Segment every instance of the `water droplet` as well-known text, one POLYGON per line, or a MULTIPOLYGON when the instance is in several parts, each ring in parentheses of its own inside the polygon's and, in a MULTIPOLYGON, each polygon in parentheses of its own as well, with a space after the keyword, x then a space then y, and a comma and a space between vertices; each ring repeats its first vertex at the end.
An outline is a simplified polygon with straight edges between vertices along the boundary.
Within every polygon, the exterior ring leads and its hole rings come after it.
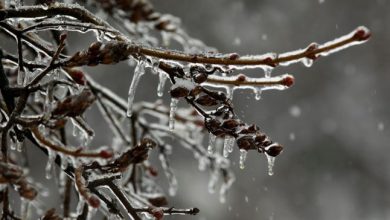
POLYGON ((209 135, 209 139, 208 152, 210 154, 214 154, 215 150, 215 144, 216 136, 210 133, 209 135))
POLYGON ((275 161, 275 157, 273 157, 269 155, 266 153, 265 154, 267 158, 268 166, 268 175, 272 176, 274 174, 273 169, 273 168, 275 161))
POLYGON ((164 86, 168 77, 167 76, 165 73, 161 72, 159 72, 159 83, 157 89, 157 94, 160 98, 161 97, 163 96, 164 86))
POLYGON ((127 116, 130 117, 132 116, 132 112, 133 104, 135 96, 135 93, 140 80, 145 71, 144 67, 145 69, 144 61, 140 60, 142 61, 139 61, 134 71, 133 78, 131 84, 129 88, 128 97, 127 116))
POLYGON ((56 153, 52 150, 49 150, 48 148, 48 158, 47 163, 45 169, 46 174, 45 175, 46 179, 51 179, 52 175, 52 168, 56 157, 56 153))
POLYGON ((240 166, 240 169, 244 169, 245 167, 245 163, 247 156, 247 152, 248 154, 247 150, 241 149, 240 150, 240 158, 239 162, 240 166))
POLYGON ((172 131, 174 130, 175 124, 175 117, 178 105, 179 99, 173 98, 171 100, 170 106, 169 123, 169 130, 172 131))

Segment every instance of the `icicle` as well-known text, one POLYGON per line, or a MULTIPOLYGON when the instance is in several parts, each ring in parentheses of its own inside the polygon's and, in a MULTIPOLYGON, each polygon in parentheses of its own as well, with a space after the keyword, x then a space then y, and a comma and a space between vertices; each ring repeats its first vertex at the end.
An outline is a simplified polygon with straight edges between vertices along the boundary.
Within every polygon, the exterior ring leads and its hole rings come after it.
POLYGON ((214 169, 211 173, 209 178, 208 189, 209 193, 211 194, 215 193, 216 187, 218 181, 219 175, 218 169, 214 169))
POLYGON ((173 176, 173 179, 172 177, 169 183, 169 195, 171 196, 175 196, 177 192, 178 186, 177 180, 176 177, 173 176))
POLYGON ((16 144, 16 149, 18 152, 22 152, 23 146, 23 141, 18 141, 17 139, 16 144))
POLYGON ((209 133, 209 138, 208 153, 210 154, 214 154, 215 150, 215 146, 216 136, 211 133, 209 133))
POLYGON ((56 157, 56 153, 52 150, 48 149, 48 158, 45 170, 46 173, 46 177, 47 179, 51 179, 52 175, 52 168, 56 157))
POLYGON ((79 195, 79 200, 77 204, 76 211, 76 216, 78 216, 82 214, 84 207, 85 203, 84 199, 80 196, 79 195))
POLYGON ((224 140, 223 155, 224 157, 228 157, 229 153, 233 152, 234 146, 234 139, 235 141, 234 137, 226 136, 224 140))
POLYGON ((267 158, 268 166, 268 175, 272 176, 274 174, 273 169, 273 168, 275 161, 275 157, 273 157, 269 155, 266 153, 265 154, 267 158))
POLYGON ((169 184, 169 195, 173 196, 176 195, 177 189, 178 187, 177 180, 173 172, 167 159, 166 155, 162 154, 160 154, 159 157, 164 173, 168 180, 169 184))
MULTIPOLYGON (((77 129, 76 134, 80 140, 82 145, 84 146, 88 146, 89 144, 93 139, 93 138, 95 135, 94 131, 82 117, 78 116, 74 118, 72 118, 73 126, 77 126, 73 128, 76 129, 77 129)), ((72 131, 75 132, 75 130, 72 131)))
POLYGON ((226 86, 226 97, 231 100, 233 100, 233 97, 234 87, 232 87, 228 86, 227 88, 226 86))
POLYGON ((198 160, 198 168, 200 171, 204 171, 205 170, 208 163, 208 158, 206 157, 200 157, 198 160))
POLYGON ((175 116, 177 109, 177 107, 179 99, 173 98, 171 100, 170 106, 169 123, 169 130, 172 131, 174 130, 175 124, 175 116))
POLYGON ((161 72, 159 72, 159 83, 157 89, 157 95, 160 97, 164 96, 163 95, 164 86, 166 82, 167 78, 167 75, 165 73, 161 72))
POLYGON ((29 219, 30 216, 28 215, 30 214, 29 210, 30 206, 30 201, 22 197, 21 198, 21 204, 20 204, 21 206, 20 211, 21 215, 21 219, 29 219))
POLYGON ((17 77, 17 81, 18 85, 24 85, 25 73, 22 69, 19 68, 17 77))
POLYGON ((233 173, 229 172, 225 178, 225 182, 221 185, 220 191, 220 195, 219 199, 221 203, 225 203, 226 201, 226 195, 228 190, 231 186, 235 180, 235 177, 233 173))
POLYGON ((240 158, 239 162, 240 166, 240 169, 244 169, 245 167, 245 163, 247 156, 247 152, 248 154, 247 150, 241 149, 240 150, 240 158))
POLYGON ((144 69, 145 67, 144 62, 142 59, 141 62, 140 60, 135 68, 132 81, 130 87, 129 86, 128 99, 127 116, 130 117, 132 116, 132 109, 135 96, 135 93, 140 80, 145 71, 144 69))
POLYGON ((87 220, 96 219, 94 218, 98 209, 96 208, 94 208, 90 206, 89 205, 88 210, 87 220))
POLYGON ((270 78, 271 76, 271 72, 272 74, 273 67, 267 66, 263 67, 263 68, 265 75, 266 78, 270 78))
POLYGON ((260 100, 261 98, 262 92, 262 88, 260 87, 256 88, 254 88, 255 92, 254 90, 255 94, 255 98, 256 100, 260 100))

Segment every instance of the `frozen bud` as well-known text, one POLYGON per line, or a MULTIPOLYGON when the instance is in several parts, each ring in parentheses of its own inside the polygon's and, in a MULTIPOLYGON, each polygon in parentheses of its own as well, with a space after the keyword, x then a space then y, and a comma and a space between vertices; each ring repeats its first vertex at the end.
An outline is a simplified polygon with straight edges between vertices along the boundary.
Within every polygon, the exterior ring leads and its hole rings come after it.
POLYGON ((88 53, 92 53, 91 54, 95 53, 99 53, 100 49, 102 45, 103 44, 99 41, 95 41, 97 42, 94 42, 90 45, 88 49, 88 53))
POLYGON ((254 141, 252 136, 245 136, 238 138, 236 142, 237 142, 238 147, 241 149, 248 150, 254 145, 254 141))
POLYGON ((210 96, 208 95, 204 95, 199 97, 194 101, 197 103, 203 106, 213 106, 218 104, 217 100, 216 100, 210 96))
POLYGON ((205 73, 198 73, 200 72, 196 73, 193 76, 193 78, 194 82, 199 84, 205 82, 207 79, 208 75, 205 73))
POLYGON ((265 149, 266 153, 270 156, 275 157, 277 156, 282 152, 283 148, 283 147, 279 144, 276 143, 271 145, 265 149))
POLYGON ((237 77, 237 79, 236 80, 240 82, 245 82, 247 77, 243 74, 241 72, 237 77))
POLYGON ((276 65, 274 62, 274 61, 273 57, 268 57, 264 59, 264 63, 269 66, 275 67, 276 65))
POLYGON ((38 194, 38 193, 33 187, 29 185, 25 179, 23 179, 17 183, 17 190, 21 197, 22 197, 26 199, 31 200, 35 199, 38 194))
POLYGON ((90 89, 85 89, 79 94, 78 94, 70 96, 59 102, 55 108, 52 113, 55 116, 66 116, 73 117, 81 115, 96 99, 96 98, 93 94, 90 89))
POLYGON ((164 213, 162 208, 154 208, 151 210, 151 214, 157 219, 155 220, 159 220, 163 219, 164 213))
POLYGON ((281 84, 287 87, 291 87, 293 85, 295 80, 293 76, 291 75, 287 75, 282 79, 281 84))
POLYGON ((240 58, 239 54, 235 53, 231 53, 229 56, 229 59, 232 60, 236 60, 240 58))
POLYGON ((262 133, 257 133, 259 134, 256 134, 255 138, 255 142, 260 143, 261 143, 266 139, 266 135, 262 133))
POLYGON ((271 141, 267 139, 261 143, 261 146, 266 147, 272 144, 272 141, 271 141))
POLYGON ((158 172, 156 168, 151 166, 149 166, 148 169, 147 169, 150 175, 156 177, 154 176, 158 176, 158 172))
POLYGON ((148 198, 148 201, 154 206, 160 207, 163 206, 167 206, 168 204, 168 203, 167 199, 163 196, 157 196, 159 197, 148 198))
POLYGON ((224 120, 222 126, 223 128, 230 129, 236 128, 240 123, 238 120, 234 119, 226 119, 228 120, 224 120))
POLYGON ((248 129, 249 132, 255 132, 259 130, 260 130, 258 126, 254 124, 253 124, 249 126, 248 129))
POLYGON ((179 98, 188 96, 190 92, 187 88, 183 87, 177 87, 172 89, 171 88, 170 93, 172 98, 179 98))
POLYGON ((209 118, 206 118, 205 121, 205 126, 208 130, 208 131, 216 136, 222 135, 224 133, 222 129, 221 128, 221 124, 218 120, 209 118))
POLYGON ((353 36, 353 38, 359 41, 365 41, 369 39, 371 35, 370 31, 365 27, 358 27, 355 32, 353 36))
POLYGON ((100 157, 105 159, 109 159, 109 158, 113 157, 113 153, 111 151, 105 150, 101 150, 99 154, 100 157))
POLYGON ((91 207, 96 208, 98 208, 100 205, 100 201, 96 196, 92 195, 92 196, 88 198, 88 203, 91 207))
POLYGON ((86 84, 86 80, 85 76, 83 72, 77 69, 67 69, 67 71, 70 76, 77 84, 84 85, 86 84))
POLYGON ((314 42, 315 43, 312 43, 307 47, 306 52, 310 53, 309 54, 305 56, 308 58, 313 60, 317 59, 317 57, 315 53, 311 53, 315 50, 318 49, 319 44, 318 46, 318 44, 314 42))
POLYGON ((189 95, 194 97, 198 95, 202 92, 202 87, 201 86, 197 86, 191 90, 189 95))

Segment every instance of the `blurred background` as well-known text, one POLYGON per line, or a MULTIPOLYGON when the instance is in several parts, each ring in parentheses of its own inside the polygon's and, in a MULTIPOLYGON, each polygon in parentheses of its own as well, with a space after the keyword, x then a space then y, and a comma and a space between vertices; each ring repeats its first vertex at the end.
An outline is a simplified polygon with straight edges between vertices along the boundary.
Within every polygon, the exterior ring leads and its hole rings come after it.
MULTIPOLYGON (((197 217, 180 217, 171 219, 265 219, 270 220, 293 219, 390 219, 390 94, 390 43, 390 0, 347 0, 343 1, 329 0, 259 0, 245 1, 233 0, 193 1, 171 0, 159 1, 153 0, 156 10, 165 13, 170 13, 182 19, 182 23, 189 34, 216 48, 221 52, 237 52, 241 54, 261 54, 267 52, 283 52, 305 47, 312 42, 322 43, 348 33, 363 24, 372 31, 372 39, 364 45, 356 46, 316 61, 310 69, 300 64, 275 69, 273 75, 288 73, 295 75, 296 84, 289 90, 264 92, 260 101, 256 101, 251 91, 235 92, 234 104, 241 118, 248 123, 255 122, 274 140, 286 146, 284 152, 276 160, 274 176, 268 176, 266 157, 253 152, 249 153, 245 170, 238 169, 239 154, 237 150, 231 156, 237 179, 229 193, 226 204, 219 203, 217 194, 211 195, 207 192, 208 174, 197 170, 197 162, 192 160, 192 155, 184 150, 174 149, 173 163, 179 182, 178 196, 171 198, 175 206, 186 207, 196 206, 202 211, 197 217)), ((140 96, 148 95, 148 91, 139 91, 140 96)), ((157 83, 155 77, 150 83, 157 83)))
MULTIPOLYGON (((200 39, 208 45, 218 48, 220 52, 237 52, 241 54, 262 54, 268 52, 284 52, 306 47, 310 42, 322 43, 348 33, 363 24, 372 31, 371 41, 317 60, 310 69, 301 64, 275 68, 273 76, 288 73, 295 76, 296 84, 286 91, 265 91, 260 101, 255 101, 253 91, 239 91, 234 93, 234 105, 240 118, 248 123, 256 123, 274 140, 284 145, 285 149, 282 155, 277 157, 273 176, 268 176, 266 156, 249 152, 245 170, 238 169, 239 153, 237 149, 230 156, 237 179, 230 191, 225 204, 220 204, 218 194, 208 194, 209 173, 198 171, 198 162, 194 160, 191 152, 175 145, 171 158, 179 183, 178 195, 170 198, 170 205, 180 208, 197 207, 202 211, 197 216, 171 217, 166 219, 194 219, 198 220, 233 219, 285 220, 306 219, 329 220, 333 219, 374 220, 390 219, 390 106, 389 102, 390 64, 390 0, 347 0, 343 1, 329 0, 293 0, 289 1, 275 0, 199 0, 195 1, 169 0, 160 1, 152 0, 157 11, 172 14, 182 19, 182 25, 190 36, 200 39)), ((125 62, 115 66, 101 66, 89 70, 97 80, 125 98, 133 72, 125 62)), ((156 89, 159 77, 146 73, 136 94, 136 100, 157 100, 156 89)), ((29 154, 33 155, 31 175, 56 191, 55 180, 45 180, 44 175, 45 157, 41 152, 32 149, 29 154)), ((99 128, 94 141, 96 145, 110 143, 111 135, 102 119, 93 116, 97 111, 93 108, 87 122, 99 128)), ((86 43, 76 36, 70 35, 74 51, 85 47, 86 43)), ((42 199, 47 205, 59 201, 57 196, 42 199)), ((249 74, 263 76, 262 70, 249 74)), ((160 178, 161 184, 166 187, 166 179, 160 178)), ((163 100, 169 105, 168 95, 163 100)))

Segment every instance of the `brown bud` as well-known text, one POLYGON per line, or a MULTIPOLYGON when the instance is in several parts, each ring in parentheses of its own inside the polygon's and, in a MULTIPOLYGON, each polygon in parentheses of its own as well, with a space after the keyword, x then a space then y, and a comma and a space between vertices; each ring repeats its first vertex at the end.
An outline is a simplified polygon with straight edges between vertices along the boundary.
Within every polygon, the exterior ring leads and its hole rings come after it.
POLYGON ((283 148, 281 145, 275 143, 275 144, 272 145, 267 148, 266 149, 266 153, 270 156, 275 157, 277 156, 282 152, 283 148))
POLYGON ((202 87, 200 86, 196 86, 195 88, 191 90, 189 95, 194 97, 198 95, 202 92, 202 87))
POLYGON ((243 149, 248 150, 254 145, 254 141, 252 136, 244 136, 237 139, 237 144, 240 149, 243 149))
POLYGON ((170 91, 171 97, 174 98, 179 98, 188 96, 190 91, 187 88, 183 87, 177 87, 171 90, 170 91))
POLYGON ((204 95, 199 97, 194 101, 197 103, 203 106, 213 106, 218 104, 217 100, 216 100, 210 96, 208 95, 204 95))
POLYGON ((228 119, 224 121, 222 125, 223 128, 230 129, 236 128, 239 124, 239 121, 235 119, 228 119))
POLYGON ((200 72, 197 73, 193 75, 193 79, 195 83, 200 83, 198 84, 205 82, 207 79, 208 75, 205 73, 198 73, 200 72))

